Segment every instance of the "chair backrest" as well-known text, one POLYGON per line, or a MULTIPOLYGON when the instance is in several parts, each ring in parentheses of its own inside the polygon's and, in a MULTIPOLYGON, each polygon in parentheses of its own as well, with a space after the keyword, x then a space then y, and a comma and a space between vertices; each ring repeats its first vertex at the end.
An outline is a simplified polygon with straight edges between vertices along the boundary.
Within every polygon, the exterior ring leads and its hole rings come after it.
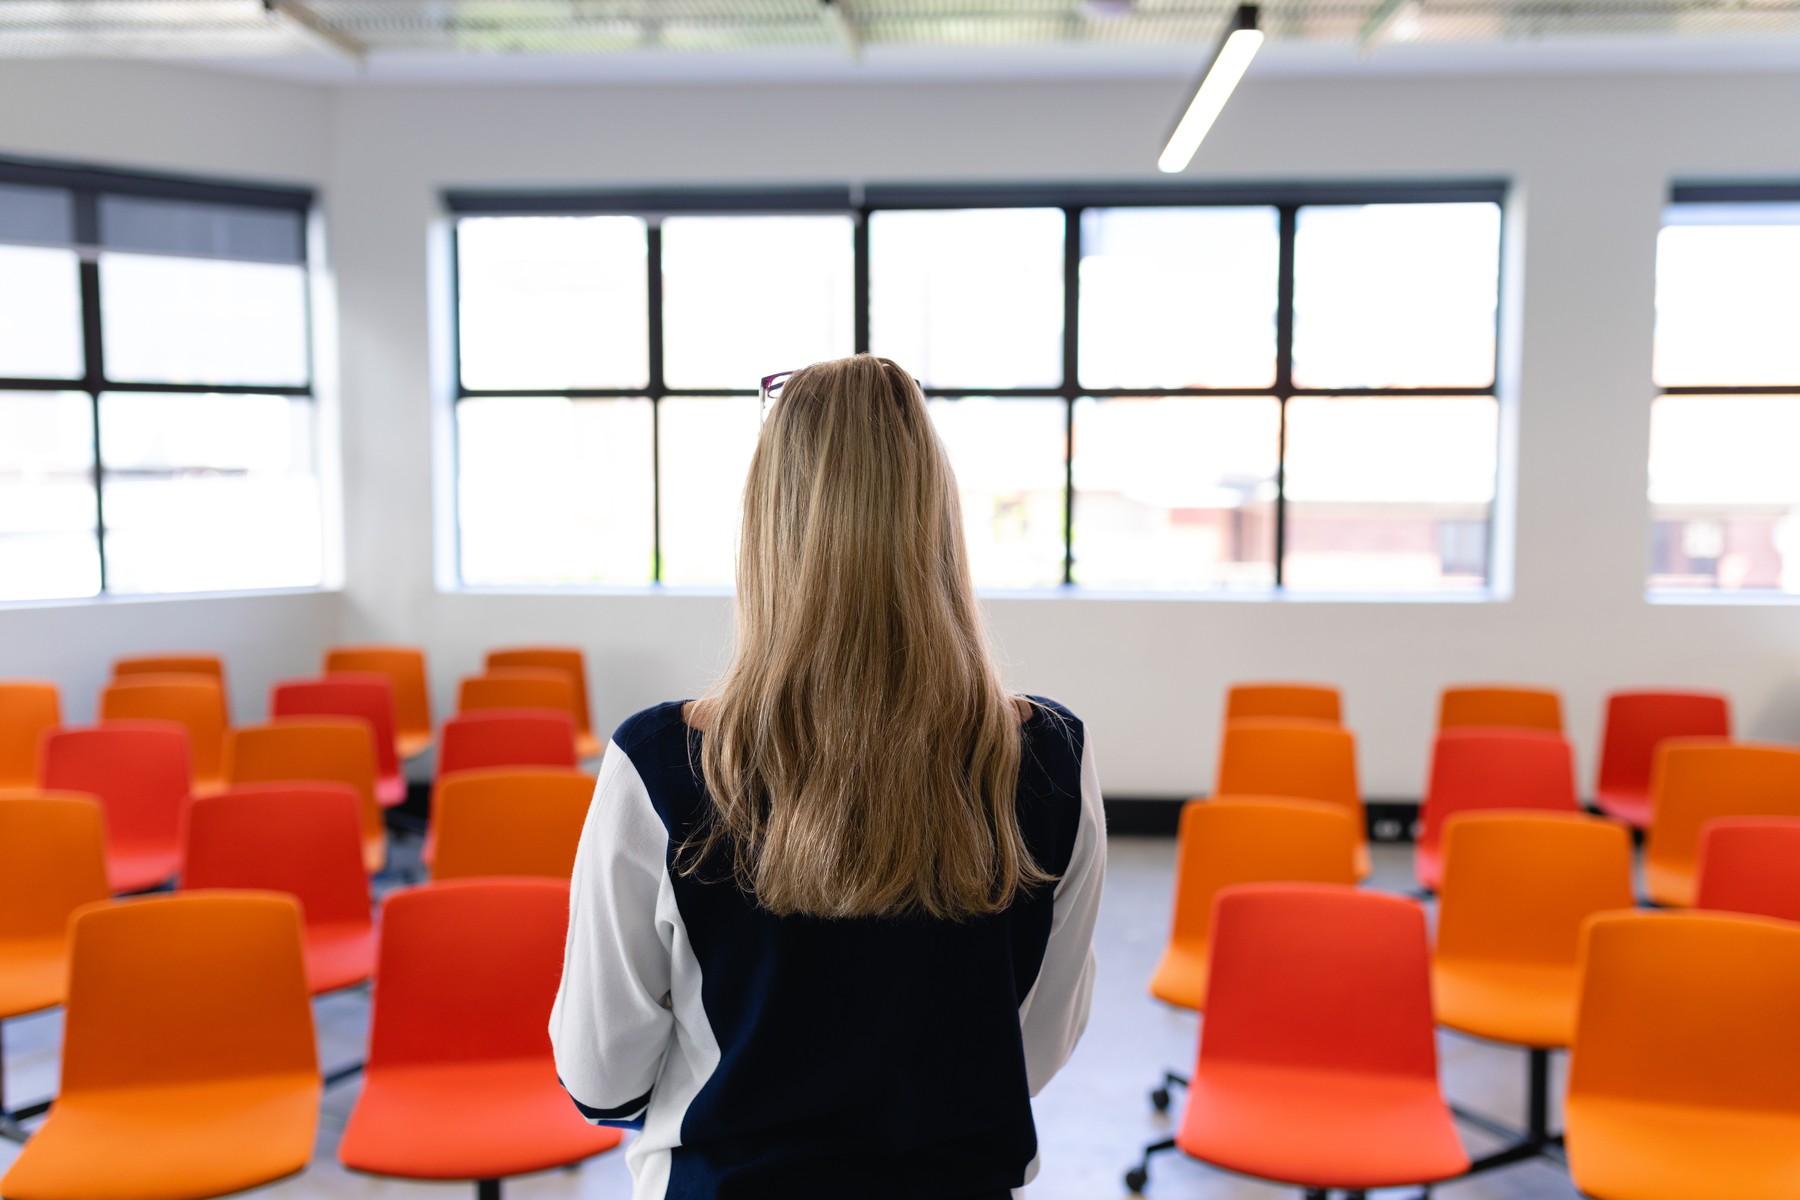
POLYGON ((1430 771, 1421 811, 1420 846, 1437 848, 1446 822, 1458 813, 1502 809, 1539 809, 1572 813, 1580 812, 1572 746, 1561 734, 1531 729, 1495 727, 1463 727, 1440 732, 1435 739, 1430 771))
POLYGON ((484 672, 519 668, 559 670, 566 673, 574 687, 575 699, 574 715, 579 733, 588 734, 592 733, 591 706, 586 677, 585 657, 581 649, 567 646, 533 646, 496 649, 487 653, 484 664, 484 672))
POLYGON ((348 784, 357 795, 364 840, 385 837, 384 818, 376 794, 376 754, 370 724, 363 719, 342 717, 293 717, 232 731, 227 740, 227 779, 230 784, 315 781, 348 784))
POLYGON ((1583 979, 1569 1079, 1570 1105, 1588 1095, 1697 1108, 1764 1109, 1800 1115, 1800 1021, 1795 1018, 1795 998, 1800 995, 1800 927, 1772 919, 1716 913, 1638 913, 1594 917, 1585 934, 1583 979))
POLYGON ((59 726, 61 719, 58 689, 55 684, 41 681, 8 680, 0 682, 0 787, 29 788, 37 785, 40 739, 45 732, 59 726))
POLYGON ((1603 792, 1643 792, 1649 789, 1657 746, 1668 737, 1730 737, 1730 703, 1724 695, 1704 691, 1614 691, 1607 698, 1597 789, 1603 792))
POLYGON ((1416 901, 1339 886, 1311 884, 1247 884, 1221 891, 1215 906, 1208 1004, 1199 1047, 1202 1069, 1210 1061, 1436 1079, 1437 1067, 1425 916, 1416 901))
POLYGON ((340 673, 319 679, 282 681, 273 686, 269 714, 273 719, 307 716, 340 716, 365 720, 370 725, 379 776, 393 776, 399 774, 393 689, 389 677, 376 673, 340 673))
POLYGON ((528 709, 524 710, 487 710, 461 715, 445 722, 437 758, 437 770, 440 778, 452 772, 489 767, 520 766, 577 767, 574 721, 566 713, 528 709))
POLYGON ((1363 805, 1357 783, 1355 737, 1350 731, 1316 722, 1269 719, 1248 719, 1229 723, 1224 730, 1214 794, 1288 797, 1314 800, 1337 805, 1349 811, 1360 829, 1363 825, 1363 805))
POLYGON ((465 677, 459 687, 458 714, 495 709, 538 709, 566 713, 580 730, 580 722, 575 709, 576 695, 572 681, 566 671, 538 668, 502 668, 483 675, 465 677))
POLYGON ((300 906, 292 897, 263 892, 226 891, 149 897, 85 908, 73 919, 70 984, 65 1014, 61 1095, 66 1099, 83 1092, 259 1076, 318 1076, 313 1025, 303 961, 300 906))
POLYGON ((187 674, 208 675, 218 680, 222 690, 226 689, 226 679, 223 659, 218 655, 199 653, 174 653, 166 654, 122 657, 114 660, 112 666, 114 679, 136 674, 187 674))
POLYGON ((1547 689, 1507 686, 1447 687, 1441 694, 1438 724, 1439 731, 1454 728, 1476 726, 1530 728, 1560 733, 1564 730, 1560 693, 1547 689))
POLYGON ((193 773, 197 779, 218 779, 222 773, 223 745, 229 719, 223 687, 215 676, 196 674, 162 674, 141 673, 116 678, 103 687, 99 701, 99 715, 103 721, 145 719, 173 721, 187 729, 193 773))
POLYGON ((347 673, 370 673, 385 675, 393 685, 394 716, 397 728, 404 735, 429 737, 433 728, 425 656, 422 649, 409 646, 372 646, 342 646, 329 648, 324 655, 323 670, 328 675, 347 673))
POLYGON ((457 771, 438 780, 431 805, 435 845, 431 876, 436 879, 501 876, 539 876, 569 880, 596 780, 591 776, 569 768, 509 768, 457 771))
POLYGON ((64 938, 71 914, 84 905, 104 900, 109 896, 101 805, 93 796, 75 791, 0 790, 0 940, 64 938))
POLYGON ((108 721, 91 727, 54 730, 43 739, 40 775, 44 788, 91 793, 102 803, 107 846, 121 849, 140 845, 173 846, 178 838, 182 815, 192 784, 187 733, 181 725, 163 720, 108 721))
POLYGON ((1203 943, 1209 937, 1216 895, 1226 887, 1253 882, 1309 882, 1351 885, 1357 881, 1356 852, 1360 833, 1349 813, 1339 806, 1314 801, 1222 796, 1185 803, 1179 819, 1171 939, 1203 943))
POLYGON ((1708 822, 1702 829, 1696 907, 1780 918, 1800 923, 1800 818, 1728 818, 1708 822))
POLYGON ((1341 692, 1336 686, 1306 683, 1258 682, 1231 685, 1227 692, 1225 718, 1226 722, 1255 718, 1310 719, 1340 724, 1342 720, 1341 692))
POLYGON ((1691 904, 1692 895, 1658 894, 1656 880, 1659 873, 1691 879, 1698 865, 1700 833, 1706 822, 1723 817, 1754 816, 1800 816, 1800 747, 1734 742, 1723 739, 1682 738, 1664 740, 1658 749, 1652 782, 1653 816, 1645 847, 1646 872, 1653 898, 1662 903, 1691 904))
POLYGON ((1597 913, 1635 907, 1631 836, 1625 827, 1608 819, 1577 813, 1523 813, 1477 812, 1458 815, 1449 821, 1444 836, 1444 873, 1439 892, 1436 952, 1441 957, 1575 967, 1578 961, 1584 922, 1597 913))
POLYGON ((569 884, 547 879, 482 879, 433 883, 391 894, 384 902, 368 1060, 370 1072, 397 1065, 496 1059, 551 1059, 548 1021, 561 974, 567 925, 569 884))
POLYGON ((244 784, 191 803, 184 834, 183 857, 178 886, 184 889, 258 889, 290 894, 300 900, 305 924, 371 926, 371 898, 363 861, 360 819, 356 791, 341 782, 244 784))

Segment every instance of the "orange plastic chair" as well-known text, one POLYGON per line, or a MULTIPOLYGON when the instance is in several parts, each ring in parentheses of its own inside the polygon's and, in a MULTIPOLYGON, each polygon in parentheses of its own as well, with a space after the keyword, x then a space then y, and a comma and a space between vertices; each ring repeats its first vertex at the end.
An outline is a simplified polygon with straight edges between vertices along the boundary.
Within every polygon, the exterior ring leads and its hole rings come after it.
POLYGON ((58 688, 47 682, 13 680, 0 682, 0 788, 32 788, 38 783, 39 745, 43 733, 59 726, 61 721, 58 688))
POLYGON ((459 714, 496 709, 542 709, 567 713, 575 725, 578 757, 586 758, 598 753, 599 747, 590 733, 584 742, 581 731, 582 716, 578 709, 578 697, 567 671, 539 668, 502 668, 483 675, 464 678, 459 689, 459 714))
POLYGON ((575 703, 573 711, 577 726, 578 752, 583 759, 597 756, 603 747, 594 734, 584 654, 578 647, 537 646, 508 648, 490 651, 485 658, 484 669, 487 673, 515 669, 547 669, 564 671, 575 688, 575 703))
MULTIPOLYGON (((93 796, 70 792, 29 791, 0 789, 0 1021, 59 1005, 65 999, 68 969, 68 926, 71 915, 82 906, 109 898, 101 808, 93 796)), ((4 1058, 0 1054, 0 1130, 8 1136, 20 1135, 14 1122, 38 1114, 48 1105, 31 1105, 9 1112, 5 1099, 4 1058)))
POLYGON ((1640 829, 1649 827, 1652 815, 1650 786, 1656 748, 1669 737, 1729 737, 1731 733, 1729 700, 1717 693, 1670 691, 1618 691, 1608 696, 1595 801, 1599 809, 1640 829))
POLYGON ((187 729, 195 795, 211 794, 223 789, 223 743, 229 723, 222 686, 215 678, 194 674, 170 675, 134 674, 109 682, 101 691, 98 709, 102 721, 141 719, 173 721, 187 729))
POLYGON ((342 717, 295 717, 281 719, 266 725, 233 730, 227 741, 227 778, 233 786, 250 783, 334 782, 349 785, 358 797, 364 867, 370 875, 381 870, 386 860, 387 842, 383 811, 376 797, 375 749, 368 721, 342 717))
POLYGON ((1272 683, 1243 683, 1230 686, 1227 693, 1225 721, 1261 718, 1320 720, 1334 725, 1342 723, 1341 693, 1336 686, 1304 683, 1272 683))
POLYGON ((1723 817, 1800 816, 1800 747, 1733 742, 1722 739, 1666 739, 1658 749, 1653 778, 1654 815, 1645 846, 1644 879, 1649 899, 1662 906, 1687 907, 1695 903, 1701 829, 1710 821, 1723 817))
POLYGON ((170 654, 124 657, 115 659, 112 665, 114 679, 140 674, 168 675, 173 674, 209 675, 218 680, 222 692, 226 692, 226 679, 223 659, 217 655, 193 653, 170 654))
POLYGON ((1415 876, 1421 887, 1436 890, 1442 875, 1442 836, 1447 821, 1458 814, 1486 810, 1546 810, 1571 813, 1582 812, 1576 788, 1573 749, 1562 735, 1544 731, 1496 727, 1465 727, 1441 732, 1435 740, 1429 778, 1421 810, 1421 827, 1414 854, 1415 876))
POLYGON ((1800 1024, 1795 1001, 1800 995, 1800 927, 1765 918, 1709 913, 1642 913, 1596 917, 1587 929, 1584 978, 1565 1111, 1568 1165, 1580 1193, 1598 1200, 1694 1200, 1699 1197, 1730 1197, 1734 1200, 1790 1200, 1800 1193, 1800 1024))
POLYGON ((108 878, 113 892, 131 892, 158 886, 174 876, 180 855, 180 823, 190 795, 191 781, 187 735, 184 727, 167 721, 108 721, 92 727, 54 731, 44 737, 40 775, 45 789, 88 793, 97 797, 103 807, 108 878))
POLYGON ((1767 916, 1800 923, 1800 818, 1729 818, 1708 822, 1702 829, 1696 902, 1698 908, 1767 916))
POLYGON ((456 772, 438 781, 432 803, 432 851, 429 860, 433 879, 505 876, 541 876, 567 881, 572 874, 575 855, 596 782, 594 777, 573 769, 513 767, 456 772))
POLYGON ((558 1083, 548 1032, 549 1015, 562 970, 568 899, 568 883, 539 878, 440 882, 390 895, 384 906, 369 1050, 362 1088, 339 1145, 339 1160, 353 1170, 412 1179, 477 1181, 482 1197, 499 1197, 499 1179, 571 1164, 618 1146, 620 1131, 587 1124, 558 1083))
POLYGON ((1258 718, 1231 722, 1224 729, 1214 795, 1224 796, 1260 796, 1305 799, 1336 805, 1348 813, 1358 829, 1357 868, 1359 878, 1366 877, 1370 869, 1366 833, 1366 818, 1357 781, 1355 737, 1351 732, 1317 722, 1258 718))
POLYGON ((1355 852, 1360 839, 1352 819, 1341 807, 1312 801, 1251 797, 1222 796, 1183 805, 1178 833, 1171 931, 1168 943, 1148 985, 1152 996, 1177 1007, 1198 1011, 1204 1008, 1214 899, 1223 888, 1250 882, 1306 882, 1350 884, 1357 882, 1355 852))
POLYGON ((1524 728, 1560 733, 1564 730, 1560 693, 1546 689, 1505 686, 1447 687, 1441 694, 1438 730, 1474 726, 1524 728))
MULTIPOLYGON (((1470 1166, 1439 1087, 1424 912, 1414 901, 1337 886, 1310 884, 1248 884, 1225 889, 1216 899, 1210 988, 1198 1056, 1181 1123, 1172 1144, 1190 1156, 1240 1174, 1310 1189, 1364 1189, 1429 1183, 1459 1175, 1470 1166)), ((1169 1143, 1150 1148, 1125 1181, 1134 1193, 1147 1183, 1149 1155, 1169 1143)))
POLYGON ((343 673, 370 673, 385 675, 392 683, 397 755, 403 760, 418 756, 430 748, 433 740, 433 728, 424 651, 416 647, 368 645, 331 647, 325 652, 322 669, 327 676, 343 673))
POLYGON ((486 710, 458 716, 445 723, 437 765, 438 777, 470 769, 513 766, 577 767, 578 763, 573 720, 563 713, 540 710, 486 710))
POLYGON ((311 1158, 321 1089, 302 960, 299 905, 290 897, 265 893, 211 892, 146 898, 85 908, 74 919, 59 1098, 0 1184, 6 1200, 194 1200, 231 1193, 298 1173, 311 1158))
POLYGON ((348 784, 311 782, 243 785, 193 803, 188 816, 179 886, 183 889, 258 889, 293 895, 302 905, 305 967, 310 992, 315 995, 366 982, 373 973, 376 943, 369 886, 364 867, 357 794, 348 784))
POLYGON ((277 683, 271 691, 270 714, 272 719, 307 716, 338 716, 361 719, 370 725, 377 762, 376 799, 386 808, 402 803, 406 796, 406 780, 402 777, 397 747, 392 684, 386 676, 374 673, 342 673, 315 680, 296 680, 277 683))
POLYGON ((1632 842, 1626 827, 1610 820, 1579 813, 1465 812, 1448 821, 1433 967, 1433 996, 1438 1023, 1467 1035, 1527 1049, 1527 1121, 1519 1141, 1472 1164, 1478 1172, 1542 1155, 1555 1142, 1549 1128, 1551 1050, 1567 1048, 1573 1040, 1578 996, 1581 934, 1586 921, 1599 912, 1633 909, 1632 842))

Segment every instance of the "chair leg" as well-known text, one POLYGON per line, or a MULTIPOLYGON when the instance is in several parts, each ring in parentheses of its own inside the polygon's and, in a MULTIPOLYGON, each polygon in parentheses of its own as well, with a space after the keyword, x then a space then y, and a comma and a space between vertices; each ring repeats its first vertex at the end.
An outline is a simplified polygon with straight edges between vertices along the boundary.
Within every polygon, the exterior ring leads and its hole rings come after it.
POLYGON ((1150 1159, 1152 1155, 1175 1148, 1175 1139, 1169 1138, 1147 1145, 1144 1150, 1140 1164, 1128 1170, 1124 1178, 1125 1186, 1130 1194, 1139 1195, 1148 1184, 1150 1159))
POLYGON ((52 1101, 44 1100, 9 1110, 6 1106, 4 1079, 4 1022, 0 1022, 0 1137, 23 1145, 31 1135, 20 1123, 48 1112, 52 1101))
MULTIPOLYGON (((1561 1136, 1549 1133, 1550 1073, 1550 1050, 1530 1047, 1527 1062, 1527 1124, 1522 1136, 1512 1144, 1472 1162, 1467 1174, 1474 1175, 1554 1153, 1562 1144, 1561 1136)), ((1502 1127, 1476 1115, 1457 1112, 1459 1117, 1486 1131, 1501 1136, 1518 1136, 1502 1127)))
POLYGON ((1189 1085, 1188 1078, 1169 1071, 1165 1071, 1163 1081, 1150 1095, 1152 1105, 1158 1113, 1166 1113, 1171 1103, 1170 1087, 1177 1086, 1186 1089, 1189 1085))
POLYGON ((501 1200, 502 1194, 502 1181, 498 1179, 484 1179, 475 1182, 477 1200, 501 1200))

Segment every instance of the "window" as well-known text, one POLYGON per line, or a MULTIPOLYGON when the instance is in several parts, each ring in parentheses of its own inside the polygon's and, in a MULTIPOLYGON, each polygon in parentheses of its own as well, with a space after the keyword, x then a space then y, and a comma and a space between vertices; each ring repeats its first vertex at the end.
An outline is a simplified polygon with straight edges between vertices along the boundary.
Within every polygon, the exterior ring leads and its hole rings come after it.
POLYGON ((163 593, 318 585, 323 577, 322 517, 310 367, 305 194, 0 162, 0 600, 69 598, 109 593, 163 593))
POLYGON ((742 480, 759 428, 757 378, 866 347, 915 373, 958 476, 972 569, 984 588, 1089 587, 1143 592, 1478 592, 1487 585, 1500 423, 1494 393, 1502 188, 1474 187, 1254 196, 1166 189, 1018 189, 1005 193, 873 187, 856 205, 846 193, 812 195, 784 210, 782 198, 450 196, 459 236, 461 581, 477 585, 731 582, 742 480), (629 422, 582 424, 582 408, 640 413, 629 422), (586 369, 545 368, 583 354, 586 369))
POLYGON ((1658 239, 1654 371, 1660 391, 1652 409, 1648 494, 1654 520, 1650 588, 1693 593, 1800 593, 1800 477, 1792 449, 1800 443, 1800 275, 1800 187, 1784 198, 1775 189, 1677 188, 1658 239))

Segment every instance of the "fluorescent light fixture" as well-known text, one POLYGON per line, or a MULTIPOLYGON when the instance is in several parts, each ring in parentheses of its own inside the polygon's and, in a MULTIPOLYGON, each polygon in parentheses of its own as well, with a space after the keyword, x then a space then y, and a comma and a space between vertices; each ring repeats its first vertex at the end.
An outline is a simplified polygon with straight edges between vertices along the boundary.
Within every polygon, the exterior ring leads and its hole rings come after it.
POLYGON ((1257 27, 1259 11, 1257 4, 1243 4, 1237 9, 1227 33, 1216 52, 1186 111, 1179 121, 1156 164, 1163 173, 1179 173, 1186 168, 1246 71, 1265 37, 1257 27))

